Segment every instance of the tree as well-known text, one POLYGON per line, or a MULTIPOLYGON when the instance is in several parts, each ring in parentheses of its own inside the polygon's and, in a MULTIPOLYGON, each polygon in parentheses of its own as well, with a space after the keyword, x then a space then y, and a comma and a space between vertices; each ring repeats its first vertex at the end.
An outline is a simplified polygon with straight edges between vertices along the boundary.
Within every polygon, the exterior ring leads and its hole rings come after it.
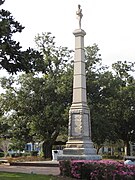
POLYGON ((98 47, 96 45, 92 47, 87 47, 86 58, 86 64, 87 86, 88 103, 91 111, 92 131, 92 139, 97 146, 98 150, 102 145, 103 147, 104 142, 114 142, 114 143, 118 140, 123 140, 124 143, 127 149, 127 153, 129 156, 130 152, 129 143, 134 140, 135 134, 134 128, 135 129, 134 123, 135 115, 134 117, 135 111, 135 104, 134 106, 135 98, 135 90, 134 83, 135 85, 135 80, 132 74, 134 71, 134 65, 135 63, 118 61, 112 65, 114 71, 109 71, 107 68, 102 66, 98 47))
POLYGON ((113 122, 111 118, 110 105, 109 105, 112 100, 112 96, 114 92, 115 83, 113 79, 113 75, 108 69, 108 67, 102 65, 102 61, 101 56, 99 53, 99 49, 97 45, 95 43, 92 47, 88 46, 86 49, 86 68, 87 86, 87 90, 88 104, 90 108, 91 115, 92 131, 92 139, 97 149, 97 154, 99 150, 102 147, 106 141, 115 141, 116 134, 114 130, 114 126, 113 122))
POLYGON ((11 124, 12 134, 13 138, 20 142, 24 142, 33 141, 38 141, 43 142, 43 150, 45 158, 51 158, 51 154, 52 146, 60 132, 63 128, 67 126, 68 119, 67 112, 67 107, 71 104, 72 88, 72 66, 66 61, 70 60, 70 52, 67 48, 57 47, 55 46, 54 37, 52 37, 50 33, 46 33, 41 36, 39 34, 36 40, 40 48, 42 54, 44 58, 42 68, 44 73, 40 74, 34 73, 25 74, 21 75, 18 79, 8 78, 10 79, 3 78, 1 81, 2 87, 6 89, 6 93, 2 95, 3 108, 4 108, 6 112, 11 112, 8 119, 11 124), (19 86, 14 86, 15 82, 19 86))
POLYGON ((116 126, 115 128, 119 138, 124 142, 126 149, 125 155, 130 155, 130 142, 134 142, 135 134, 135 125, 134 121, 135 117, 135 80, 132 74, 135 70, 134 67, 135 63, 128 62, 124 61, 126 62, 117 61, 119 62, 113 64, 113 69, 115 72, 115 78, 119 83, 117 87, 117 92, 113 100, 112 107, 114 116, 114 120, 116 124, 116 126))
MULTIPOLYGON (((38 72, 39 68, 38 69, 37 64, 39 64, 39 61, 43 61, 39 52, 34 50, 30 48, 25 51, 21 50, 22 46, 21 48, 20 43, 13 40, 13 35, 18 32, 21 33, 24 28, 19 22, 14 19, 10 12, 2 9, 0 11, 0 69, 5 69, 10 73, 16 73, 19 71, 32 72, 30 71, 37 70, 38 72)), ((0 5, 2 5, 3 4, 5 0, 0 0, 0 5)))
POLYGON ((134 117, 135 111, 134 103, 135 99, 135 87, 134 89, 135 80, 133 76, 131 75, 134 71, 134 65, 135 63, 118 61, 112 65, 114 71, 109 71, 107 67, 102 66, 98 45, 94 45, 94 46, 86 48, 86 67, 87 87, 88 105, 89 103, 91 113, 92 129, 92 139, 97 147, 97 151, 102 145, 103 147, 104 142, 114 142, 114 143, 118 140, 122 140, 127 148, 127 154, 130 154, 129 143, 134 140, 135 134, 135 128, 134 123, 135 115, 134 117))

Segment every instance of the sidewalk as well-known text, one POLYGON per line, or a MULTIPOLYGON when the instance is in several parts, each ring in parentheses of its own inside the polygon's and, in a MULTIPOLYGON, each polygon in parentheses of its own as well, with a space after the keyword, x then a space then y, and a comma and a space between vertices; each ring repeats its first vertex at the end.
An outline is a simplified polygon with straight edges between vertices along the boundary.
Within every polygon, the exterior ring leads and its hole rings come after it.
POLYGON ((35 161, 35 166, 20 166, 22 165, 16 166, 11 166, 7 164, 1 164, 0 167, 0 171, 7 172, 18 172, 23 173, 27 173, 31 174, 30 173, 38 174, 53 175, 59 175, 60 173, 59 167, 51 167, 51 164, 55 163, 51 161, 50 162, 50 167, 46 166, 48 167, 38 167, 38 162, 36 167, 36 163, 35 161))

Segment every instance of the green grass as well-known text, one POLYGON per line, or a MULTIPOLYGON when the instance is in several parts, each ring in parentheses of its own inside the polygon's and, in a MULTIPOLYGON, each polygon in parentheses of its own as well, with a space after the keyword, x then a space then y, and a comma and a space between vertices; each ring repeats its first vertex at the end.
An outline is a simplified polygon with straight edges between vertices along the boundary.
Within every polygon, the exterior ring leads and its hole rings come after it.
POLYGON ((0 172, 0 180, 57 180, 58 177, 49 176, 45 175, 31 174, 17 173, 2 172, 0 172))

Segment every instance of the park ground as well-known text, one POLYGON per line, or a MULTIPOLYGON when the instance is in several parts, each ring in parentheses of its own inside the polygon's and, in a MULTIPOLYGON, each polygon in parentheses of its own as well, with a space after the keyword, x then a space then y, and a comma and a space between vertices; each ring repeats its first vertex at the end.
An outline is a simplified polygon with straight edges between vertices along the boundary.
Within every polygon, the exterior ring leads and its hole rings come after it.
POLYGON ((0 180, 15 180, 13 179, 20 180, 71 180, 71 178, 65 177, 60 176, 60 174, 59 167, 41 167, 25 166, 15 166, 5 165, 1 164, 0 167, 0 180))

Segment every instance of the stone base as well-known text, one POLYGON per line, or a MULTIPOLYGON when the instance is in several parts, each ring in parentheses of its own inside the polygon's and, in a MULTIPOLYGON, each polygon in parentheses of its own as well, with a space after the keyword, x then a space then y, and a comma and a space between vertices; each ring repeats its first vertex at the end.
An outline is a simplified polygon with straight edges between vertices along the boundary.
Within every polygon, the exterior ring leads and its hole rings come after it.
POLYGON ((93 146, 93 142, 89 139, 89 137, 78 138, 78 136, 75 140, 75 137, 73 138, 70 137, 68 142, 66 144, 66 148, 63 149, 63 154, 57 156, 57 159, 58 161, 63 160, 101 160, 103 156, 97 155, 96 150, 93 146))
POLYGON ((58 155, 57 159, 58 161, 63 160, 101 160, 102 158, 102 156, 98 155, 66 155, 62 154, 64 155, 58 155))
POLYGON ((79 138, 81 139, 77 138, 79 139, 76 138, 75 140, 75 136, 72 140, 71 138, 71 136, 69 140, 66 144, 66 148, 63 149, 63 154, 68 155, 96 155, 96 150, 93 146, 93 142, 88 138, 90 137, 79 138))

